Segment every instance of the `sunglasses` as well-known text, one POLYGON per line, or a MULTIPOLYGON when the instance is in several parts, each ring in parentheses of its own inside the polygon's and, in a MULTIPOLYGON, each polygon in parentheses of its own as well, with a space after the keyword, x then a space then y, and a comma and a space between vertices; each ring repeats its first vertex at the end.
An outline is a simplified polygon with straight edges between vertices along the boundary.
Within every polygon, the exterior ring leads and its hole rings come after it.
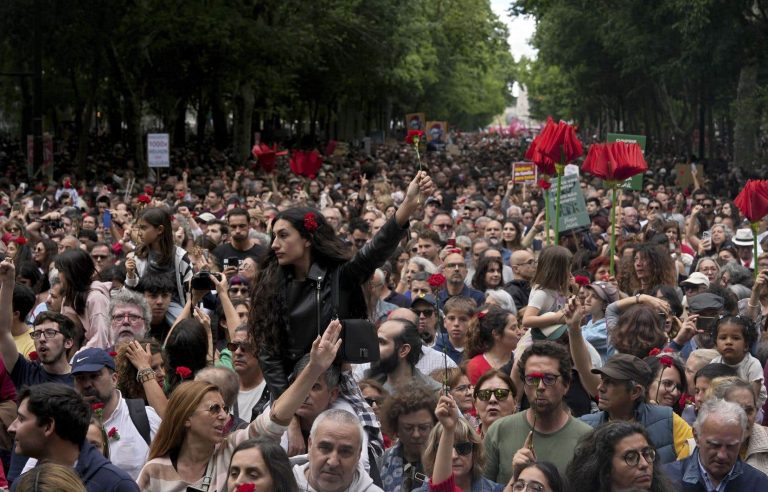
POLYGON ((526 375, 524 379, 525 384, 528 386, 538 387, 541 382, 546 387, 554 385, 560 377, 559 375, 545 374, 538 374, 536 375, 526 375))
POLYGON ((472 452, 473 448, 473 443, 468 441, 464 442, 455 443, 453 447, 457 454, 461 456, 467 456, 472 452))
POLYGON ((225 414, 229 414, 230 409, 229 406, 225 405, 221 405, 217 403, 211 405, 206 409, 205 410, 212 416, 218 416, 223 410, 225 414))
POLYGON ((493 394, 498 401, 505 401, 509 397, 511 390, 504 388, 497 388, 495 389, 488 389, 478 390, 474 393, 476 398, 482 401, 489 401, 493 394))
POLYGON ((425 309, 421 310, 417 309, 412 309, 412 311, 420 317, 422 315, 426 318, 431 318, 434 314, 434 309, 425 309))
POLYGON ((375 403, 376 406, 381 406, 382 402, 384 401, 384 397, 365 397, 364 399, 368 404, 369 406, 373 407, 375 403))
POLYGON ((254 345, 249 342, 228 342, 226 346, 230 351, 234 353, 239 349, 243 352, 249 353, 253 353, 255 349, 254 345))
POLYGON ((239 288, 235 287, 229 289, 229 292, 235 294, 247 294, 248 292, 248 288, 246 287, 239 288))

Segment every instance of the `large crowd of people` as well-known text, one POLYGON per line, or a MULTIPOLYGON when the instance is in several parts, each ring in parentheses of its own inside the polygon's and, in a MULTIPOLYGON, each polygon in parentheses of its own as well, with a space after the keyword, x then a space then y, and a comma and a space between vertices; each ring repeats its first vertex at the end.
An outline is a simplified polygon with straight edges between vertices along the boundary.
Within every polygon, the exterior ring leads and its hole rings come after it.
POLYGON ((495 134, 454 135, 449 149, 416 155, 412 146, 388 142, 369 155, 354 149, 328 153, 315 176, 295 176, 284 159, 269 173, 256 160, 242 168, 224 153, 175 150, 171 167, 141 178, 122 148, 95 137, 87 164, 76 171, 72 142, 57 143, 55 181, 23 183, 23 158, 19 148, 4 142, 0 156, 6 174, 0 178, 0 487, 17 491, 387 491, 719 491, 768 490, 768 254, 768 222, 758 224, 758 255, 753 253, 754 230, 743 220, 732 200, 740 185, 738 175, 699 166, 684 183, 673 159, 654 158, 639 190, 623 189, 615 205, 601 180, 581 174, 578 182, 590 223, 561 231, 558 245, 546 227, 544 189, 514 181, 512 163, 522 159, 524 141, 495 134), (615 272, 610 269, 611 205, 617 206, 615 272))

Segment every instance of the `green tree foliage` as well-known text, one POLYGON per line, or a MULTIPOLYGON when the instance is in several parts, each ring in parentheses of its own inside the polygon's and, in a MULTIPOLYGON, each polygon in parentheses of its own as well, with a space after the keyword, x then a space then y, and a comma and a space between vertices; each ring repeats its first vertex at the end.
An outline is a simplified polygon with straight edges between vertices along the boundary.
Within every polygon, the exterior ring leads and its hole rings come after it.
MULTIPOLYGON (((312 0, 113 0, 5 0, 0 3, 0 67, 5 71, 30 71, 35 20, 43 32, 46 126, 56 132, 58 122, 72 120, 85 141, 96 108, 103 114, 113 136, 128 143, 139 163, 143 158, 142 139, 148 125, 172 133, 177 145, 185 139, 185 116, 191 109, 196 115, 200 135, 212 121, 219 148, 233 142, 239 156, 247 155, 252 131, 260 130, 270 137, 290 126, 295 134, 323 135, 329 138, 357 137, 372 129, 390 130, 404 112, 425 111, 431 119, 445 119, 467 130, 486 124, 509 103, 515 68, 506 40, 507 29, 491 11, 488 0, 312 0)), ((18 114, 25 134, 29 125, 20 117, 30 107, 29 81, 23 78, 0 79, 0 101, 21 100, 22 111, 10 104, 2 106, 5 116, 18 114)))
MULTIPOLYGON (((529 89, 533 114, 540 118, 550 114, 577 120, 591 131, 604 135, 606 131, 621 130, 647 134, 656 150, 726 155, 731 151, 733 131, 742 112, 733 111, 741 71, 748 66, 765 66, 766 49, 765 37, 768 32, 768 3, 764 0, 649 0, 642 2, 627 0, 516 0, 511 7, 512 15, 531 15, 537 20, 537 28, 533 43, 540 53, 535 61, 524 63, 520 77, 529 89)), ((758 87, 766 87, 766 72, 763 68, 758 75, 758 87)))

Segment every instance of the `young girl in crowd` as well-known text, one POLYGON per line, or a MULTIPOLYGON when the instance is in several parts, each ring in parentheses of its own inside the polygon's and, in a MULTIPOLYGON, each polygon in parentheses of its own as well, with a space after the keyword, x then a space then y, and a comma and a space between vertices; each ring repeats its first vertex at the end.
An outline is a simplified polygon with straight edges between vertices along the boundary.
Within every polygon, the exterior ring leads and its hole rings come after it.
POLYGON ((723 363, 735 369, 739 377, 751 383, 759 397, 758 407, 762 407, 766 400, 766 389, 763 383, 764 375, 763 369, 759 361, 749 353, 749 349, 757 337, 753 323, 747 318, 740 316, 724 316, 719 319, 712 332, 712 338, 715 342, 719 356, 712 360, 712 363, 723 363))
POLYGON ((523 319, 523 326, 529 328, 538 328, 544 330, 565 323, 565 307, 570 283, 572 255, 568 249, 560 246, 551 246, 544 249, 538 259, 538 267, 531 283, 533 287, 530 294, 528 304, 523 319))
POLYGON ((167 314, 168 321, 172 324, 181 312, 186 301, 186 286, 193 273, 191 263, 185 250, 175 245, 170 214, 162 208, 152 207, 143 211, 137 225, 140 244, 135 253, 126 262, 127 275, 125 284, 129 287, 134 288, 138 285, 140 278, 147 275, 159 275, 172 272, 176 286, 167 314))
POLYGON ((470 383, 474 385, 483 374, 492 369, 501 369, 505 367, 508 374, 511 369, 511 355, 523 333, 522 327, 518 324, 516 316, 510 311, 493 306, 488 306, 478 312, 474 325, 470 330, 466 357, 468 361, 466 368, 470 383))

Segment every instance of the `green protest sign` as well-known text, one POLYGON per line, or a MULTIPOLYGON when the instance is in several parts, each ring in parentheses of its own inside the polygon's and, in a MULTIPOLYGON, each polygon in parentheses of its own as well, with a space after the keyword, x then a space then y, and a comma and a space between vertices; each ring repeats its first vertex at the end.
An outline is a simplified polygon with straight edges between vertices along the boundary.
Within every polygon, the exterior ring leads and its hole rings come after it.
MULTIPOLYGON (((637 143, 640 147, 644 155, 646 143, 646 136, 642 135, 619 134, 615 133, 607 133, 607 142, 611 143, 619 141, 629 143, 637 143)), ((642 190, 643 182, 643 174, 638 174, 624 181, 620 187, 624 189, 629 189, 637 191, 642 190)))
POLYGON ((555 205, 556 197, 557 179, 561 180, 560 226, 559 230, 563 232, 582 227, 588 227, 591 222, 586 209, 585 199, 580 186, 579 176, 574 174, 551 179, 551 188, 547 191, 550 195, 549 204, 549 211, 550 217, 555 218, 555 205))

